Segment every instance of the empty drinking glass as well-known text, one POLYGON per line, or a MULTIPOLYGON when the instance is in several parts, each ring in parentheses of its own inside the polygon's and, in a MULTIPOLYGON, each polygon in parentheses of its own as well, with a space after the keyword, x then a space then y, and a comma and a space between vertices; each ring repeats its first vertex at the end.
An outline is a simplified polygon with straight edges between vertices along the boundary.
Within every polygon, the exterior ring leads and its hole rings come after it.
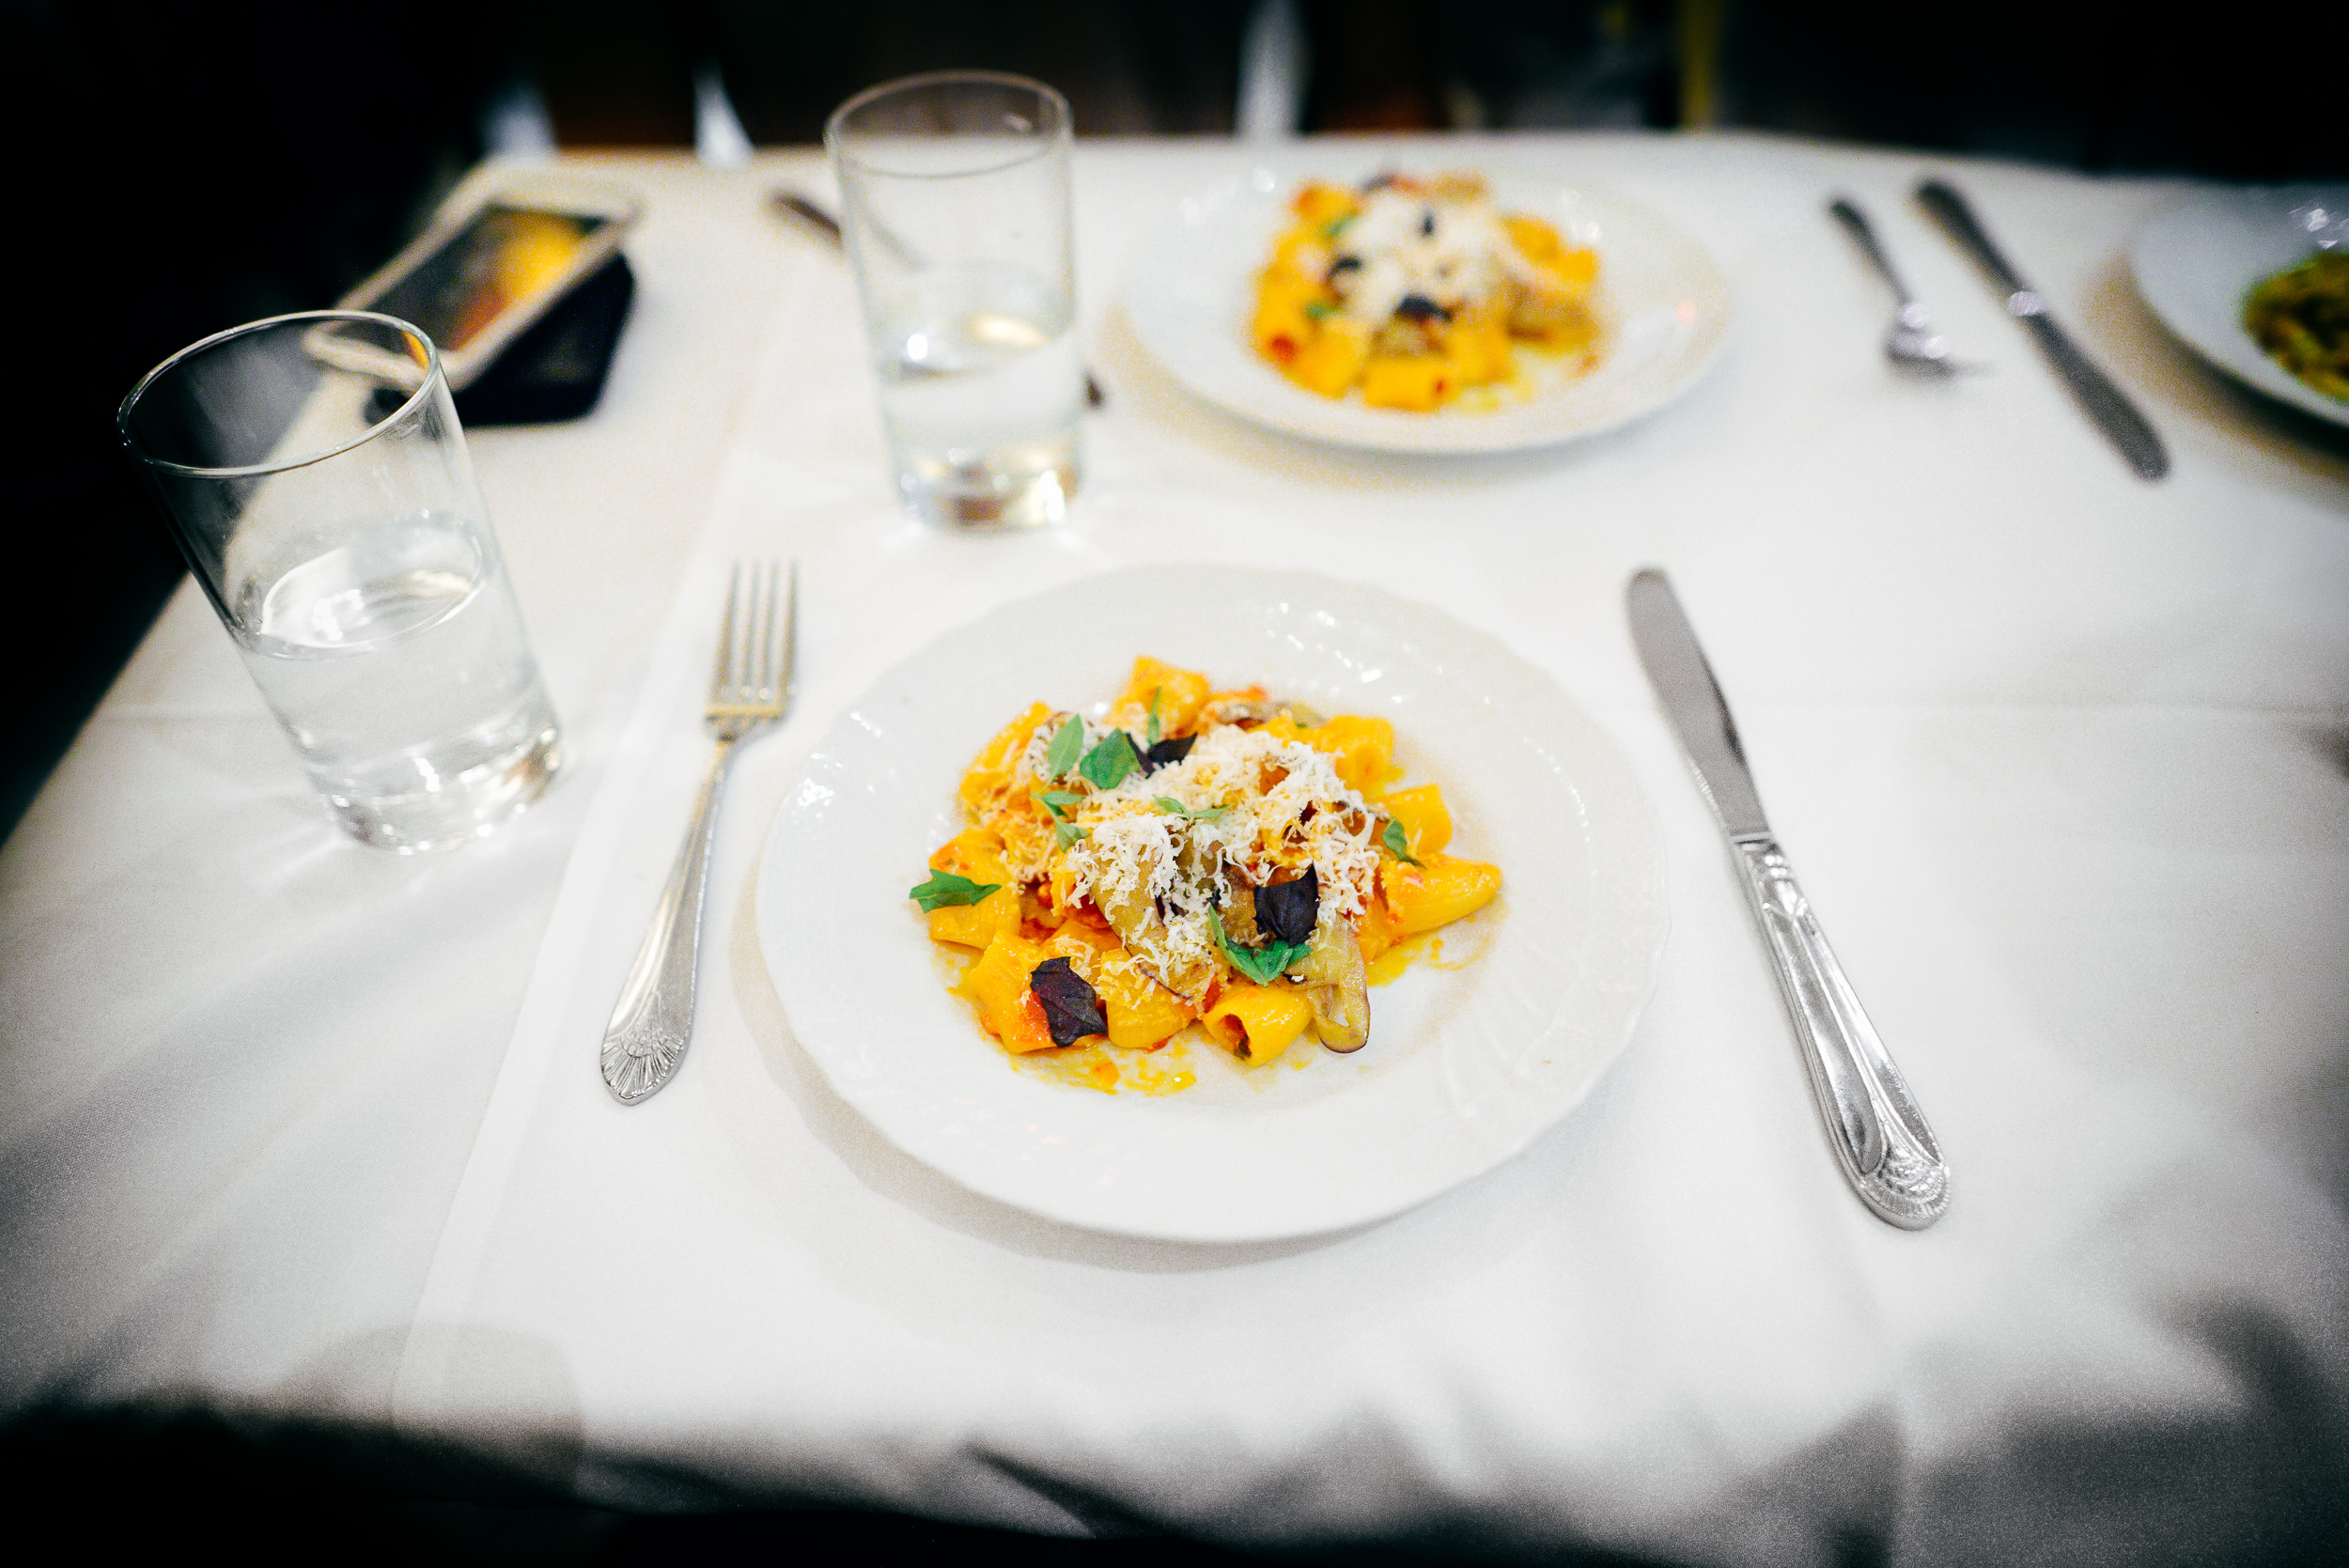
POLYGON ((336 819, 363 842, 405 851, 438 847, 483 834, 538 797, 560 765, 559 735, 477 488, 435 347, 419 330, 391 317, 361 312, 308 312, 257 322, 211 336, 176 354, 138 382, 118 413, 120 435, 163 500, 176 539, 336 819))

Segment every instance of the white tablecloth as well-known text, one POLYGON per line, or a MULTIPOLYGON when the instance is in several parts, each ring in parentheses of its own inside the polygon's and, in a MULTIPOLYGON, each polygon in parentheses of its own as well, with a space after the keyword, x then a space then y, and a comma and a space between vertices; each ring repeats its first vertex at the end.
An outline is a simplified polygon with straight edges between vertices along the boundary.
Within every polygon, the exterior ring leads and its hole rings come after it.
MULTIPOLYGON (((1405 462, 1302 446, 1206 409, 1150 366, 1113 310, 1122 256, 1144 225, 1243 156, 1219 141, 1085 146, 1077 162, 1081 286, 1092 359, 1110 394, 1069 525, 1025 538, 948 538, 892 512, 846 273, 761 201, 817 160, 779 154, 726 175, 660 158, 580 160, 646 193, 636 309, 603 407, 574 427, 475 432, 474 455, 573 750, 560 787, 507 832, 463 853, 398 860, 334 834, 200 597, 179 597, 1 856, 0 1409, 182 1400, 450 1436, 606 1503, 827 1502, 1074 1533, 1166 1529, 1244 1545, 1380 1540, 1527 1551, 1577 1545, 1703 1562, 2188 1560, 2252 1556, 2341 1529, 2349 1449, 2349 442, 2220 383, 2160 334, 2125 280, 2125 237, 2174 187, 1937 161, 2170 442, 2173 476, 2142 485, 2085 424, 1975 274, 1906 199, 1924 159, 1751 138, 1544 137, 1488 150, 1629 193, 1703 240, 1732 280, 1737 319, 1723 361, 1683 402, 1610 437, 1506 458, 1405 462), (1588 1102, 1514 1163, 1396 1219, 1331 1238, 1228 1249, 1155 1245, 1064 1229, 972 1197, 887 1145, 822 1083, 769 981, 749 896, 766 831, 815 736, 880 672, 992 603, 1105 567, 1162 559, 1305 566, 1401 590, 1495 633, 1597 715, 1633 760, 1665 833, 1673 923, 1657 989, 1630 1047, 1588 1102), (1619 609, 1626 577, 1668 567, 1724 680, 1781 836, 1954 1166, 1952 1212, 1921 1234, 1882 1226, 1843 1189, 1724 851, 1634 660, 1619 609), (611 1102, 593 1047, 666 867, 703 758, 694 714, 723 562, 739 552, 797 554, 805 579, 799 709, 739 762, 718 839, 697 1038, 677 1082, 638 1110, 611 1102), (1893 380, 1875 351, 1889 303, 1821 210, 1838 189, 1859 195, 1959 349, 1995 371, 1940 385, 1893 380)), ((1489 149, 1401 145, 1405 160, 1451 163, 1489 149)))

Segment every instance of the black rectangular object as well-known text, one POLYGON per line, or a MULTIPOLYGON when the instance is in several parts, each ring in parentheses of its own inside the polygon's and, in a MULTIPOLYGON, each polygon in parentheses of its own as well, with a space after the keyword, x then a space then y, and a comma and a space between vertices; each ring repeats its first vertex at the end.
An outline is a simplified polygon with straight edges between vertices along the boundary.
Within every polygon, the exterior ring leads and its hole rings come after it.
POLYGON ((560 422, 584 415, 599 402, 633 297, 634 280, 624 256, 616 254, 515 340, 470 386, 453 395, 459 418, 468 427, 560 422))

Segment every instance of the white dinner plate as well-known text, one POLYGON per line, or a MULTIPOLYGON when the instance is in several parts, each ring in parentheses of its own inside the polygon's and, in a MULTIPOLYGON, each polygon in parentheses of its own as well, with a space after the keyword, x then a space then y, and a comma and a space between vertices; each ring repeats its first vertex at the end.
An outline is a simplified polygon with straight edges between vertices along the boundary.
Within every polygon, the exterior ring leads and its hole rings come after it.
MULTIPOLYGON (((1488 411, 1453 408, 1424 412, 1371 408, 1359 398, 1327 399, 1293 384, 1255 353, 1250 338, 1255 278, 1288 215, 1288 199, 1307 178, 1354 183, 1387 164, 1333 149, 1324 159, 1254 163, 1182 202, 1135 246, 1122 284, 1124 307, 1143 344, 1176 379, 1210 402, 1280 430, 1344 446, 1408 453, 1496 452, 1546 445, 1600 433, 1657 410, 1692 387, 1713 364, 1731 317, 1728 284, 1703 246, 1656 214, 1618 195, 1563 179, 1487 168, 1493 199, 1502 210, 1532 213, 1551 222, 1571 243, 1594 245, 1602 258, 1596 303, 1606 336, 1601 361, 1586 374, 1549 385, 1525 401, 1488 411)), ((1438 173, 1440 158, 1414 169, 1438 173)))
POLYGON ((2195 191, 2155 212, 2139 229, 2130 247, 2130 265, 2139 293, 2170 332, 2212 365, 2259 391, 2337 424, 2349 426, 2349 403, 2327 396, 2297 379, 2266 354, 2242 325, 2244 300, 2258 282, 2317 253, 2319 233, 2349 244, 2349 186, 2336 183, 2195 191))
POLYGON ((1493 1168, 1567 1114, 1624 1048, 1651 988, 1667 928, 1662 851, 1648 801, 1614 742, 1554 682, 1492 639, 1423 605, 1317 575, 1183 565, 1110 571, 1003 608, 946 635, 891 673, 831 725, 774 823, 757 883, 758 937, 797 1038, 837 1091, 901 1149, 981 1194, 1075 1226, 1160 1239, 1227 1242, 1313 1234, 1394 1215, 1493 1168), (906 890, 926 875, 926 856, 962 826, 954 792, 964 768, 994 733, 1035 700, 1101 712, 1141 652, 1205 671, 1219 683, 1256 682, 1327 712, 1369 713, 1394 721, 1407 783, 1439 782, 1458 825, 1455 851, 1501 864, 1505 884, 1495 905, 1446 930, 1444 956, 1373 991, 1369 1045, 1343 1057, 1303 1040, 1272 1063, 1245 1068, 1211 1046, 1178 1036, 1198 1082, 1176 1094, 1107 1094, 1048 1080, 1014 1063, 944 986, 943 966, 906 890))

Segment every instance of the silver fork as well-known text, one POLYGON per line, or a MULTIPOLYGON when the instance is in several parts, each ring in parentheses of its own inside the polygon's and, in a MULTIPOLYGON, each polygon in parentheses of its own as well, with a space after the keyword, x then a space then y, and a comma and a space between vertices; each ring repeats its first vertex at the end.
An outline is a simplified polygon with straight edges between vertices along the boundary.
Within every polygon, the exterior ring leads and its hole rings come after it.
POLYGON ((639 1104, 673 1078, 692 1035, 706 873, 714 834, 717 801, 736 744, 783 718, 791 701, 799 574, 796 560, 781 570, 773 562, 734 566, 705 719, 716 746, 690 824, 641 949, 635 957, 601 1045, 601 1074, 611 1093, 624 1104, 639 1104))
POLYGON ((1866 217, 1847 197, 1838 196, 1828 204, 1828 211, 1843 225, 1897 297, 1898 308, 1885 341, 1884 352, 1896 368, 1934 376, 1945 377, 1979 367, 1952 360, 1946 340, 1933 331, 1923 306, 1911 295, 1876 238, 1866 217))

